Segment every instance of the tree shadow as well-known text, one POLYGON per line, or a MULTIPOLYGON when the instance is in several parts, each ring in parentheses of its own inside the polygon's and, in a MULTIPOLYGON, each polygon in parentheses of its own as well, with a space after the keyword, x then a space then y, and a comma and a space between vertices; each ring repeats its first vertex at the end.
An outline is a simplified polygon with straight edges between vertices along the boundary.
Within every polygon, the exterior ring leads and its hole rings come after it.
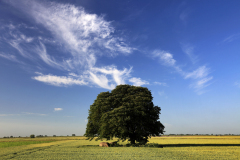
POLYGON ((240 146, 240 144, 162 144, 164 145, 160 144, 162 147, 194 147, 209 146, 240 146))

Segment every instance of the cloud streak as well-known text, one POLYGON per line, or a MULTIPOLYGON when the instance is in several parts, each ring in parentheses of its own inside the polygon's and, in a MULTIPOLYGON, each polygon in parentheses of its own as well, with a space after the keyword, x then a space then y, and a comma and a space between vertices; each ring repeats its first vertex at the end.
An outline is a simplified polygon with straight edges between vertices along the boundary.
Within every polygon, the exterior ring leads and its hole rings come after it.
POLYGON ((222 41, 223 42, 229 43, 240 38, 240 33, 236 33, 238 34, 234 34, 230 36, 229 36, 222 41))
POLYGON ((54 108, 54 111, 62 111, 64 109, 60 108, 54 108))
POLYGON ((87 85, 87 82, 83 82, 85 81, 81 79, 73 79, 72 77, 68 76, 69 77, 63 76, 59 76, 49 75, 51 74, 47 75, 40 74, 39 76, 32 77, 32 79, 46 83, 51 85, 58 86, 62 86, 79 85, 87 85))

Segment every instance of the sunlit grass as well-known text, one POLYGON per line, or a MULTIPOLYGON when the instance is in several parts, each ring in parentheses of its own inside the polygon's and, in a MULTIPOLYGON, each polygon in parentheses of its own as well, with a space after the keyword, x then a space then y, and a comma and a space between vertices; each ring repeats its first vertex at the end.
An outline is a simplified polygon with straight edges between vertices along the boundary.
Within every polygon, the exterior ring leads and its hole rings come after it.
POLYGON ((47 143, 54 142, 52 141, 23 141, 17 142, 11 141, 13 142, 0 142, 0 148, 10 147, 15 146, 19 146, 33 144, 47 143))
MULTIPOLYGON (((83 137, 63 137, 56 137, 58 141, 46 143, 7 147, 0 150, 0 159, 82 159, 86 160, 91 159, 240 159, 240 146, 208 146, 186 147, 166 147, 162 148, 130 147, 111 147, 107 148, 98 146, 101 141, 96 141, 94 140, 90 141, 83 137)), ((150 139, 150 143, 155 143, 168 145, 171 144, 220 144, 236 144, 240 145, 240 136, 224 136, 220 137, 208 136, 193 136, 189 137, 183 136, 185 137, 153 137, 150 139)), ((45 140, 55 139, 55 137, 48 137, 45 140)), ((126 142, 120 144, 126 144, 126 142)), ((0 144, 2 140, 1 138, 0 144)), ((115 141, 116 139, 112 140, 115 141)))

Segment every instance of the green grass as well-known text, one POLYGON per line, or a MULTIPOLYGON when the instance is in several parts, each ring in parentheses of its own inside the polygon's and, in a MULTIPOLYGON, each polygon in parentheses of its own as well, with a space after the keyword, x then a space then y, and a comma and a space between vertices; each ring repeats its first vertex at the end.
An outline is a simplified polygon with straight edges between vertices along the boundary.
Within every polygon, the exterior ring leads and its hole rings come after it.
POLYGON ((14 141, 10 142, 0 142, 0 148, 4 148, 8 147, 19 146, 33 144, 47 143, 54 142, 52 141, 19 141, 15 142, 14 141))
MULTIPOLYGON (((38 159, 36 160, 45 159, 82 159, 86 160, 91 159, 155 159, 212 159, 240 159, 240 146, 222 146, 222 144, 226 145, 227 144, 240 145, 240 137, 235 137, 229 136, 218 138, 213 137, 209 136, 210 137, 193 136, 195 137, 162 137, 152 138, 149 143, 154 143, 163 144, 167 146, 162 148, 140 147, 108 147, 110 148, 102 147, 97 147, 101 141, 89 141, 82 137, 78 137, 65 139, 58 138, 58 141, 47 143, 26 145, 20 146, 13 146, 0 149, 0 160, 9 159, 38 159), (193 145, 197 145, 212 144, 212 146, 188 146, 182 147, 181 144, 193 145), (171 147, 167 145, 176 145, 171 147), (219 146, 214 146, 215 143, 219 146)), ((126 142, 120 144, 126 144, 126 142)))

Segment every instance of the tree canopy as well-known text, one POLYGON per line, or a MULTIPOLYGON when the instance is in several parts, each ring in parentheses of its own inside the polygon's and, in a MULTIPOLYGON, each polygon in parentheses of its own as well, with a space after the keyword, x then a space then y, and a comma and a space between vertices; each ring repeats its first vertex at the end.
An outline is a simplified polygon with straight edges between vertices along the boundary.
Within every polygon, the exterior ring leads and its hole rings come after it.
POLYGON ((91 139, 97 136, 99 140, 105 138, 109 140, 115 137, 119 138, 121 140, 127 140, 131 142, 131 144, 135 144, 135 142, 143 143, 144 144, 148 142, 148 137, 154 136, 158 136, 164 132, 164 128, 163 124, 159 121, 160 107, 154 105, 152 101, 153 98, 151 92, 147 88, 128 85, 119 85, 110 92, 102 92, 98 95, 96 100, 94 102, 90 107, 87 126, 85 136, 91 139))

